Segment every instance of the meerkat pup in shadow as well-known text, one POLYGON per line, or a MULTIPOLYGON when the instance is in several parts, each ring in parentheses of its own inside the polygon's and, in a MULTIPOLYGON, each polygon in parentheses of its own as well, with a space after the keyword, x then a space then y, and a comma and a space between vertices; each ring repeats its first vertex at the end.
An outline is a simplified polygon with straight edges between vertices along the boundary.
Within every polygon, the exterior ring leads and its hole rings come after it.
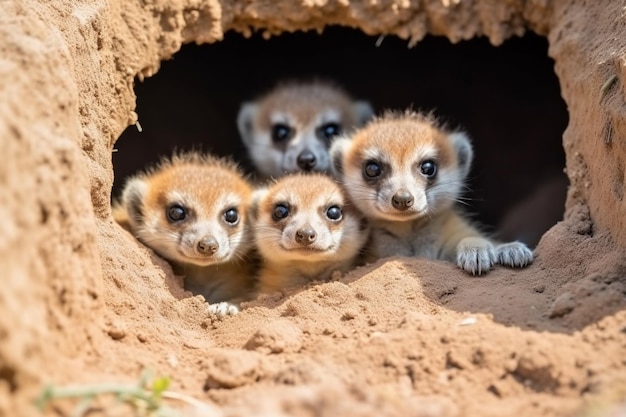
POLYGON ((268 293, 304 285, 312 281, 329 279, 334 271, 346 272, 354 266, 369 235, 369 229, 366 221, 355 207, 351 205, 339 184, 328 176, 321 174, 307 174, 299 173, 280 178, 272 185, 255 193, 256 206, 255 243, 263 262, 258 277, 260 293, 268 293))
POLYGON ((264 95, 253 101, 243 103, 238 114, 237 124, 241 138, 258 173, 266 179, 275 178, 294 172, 330 172, 330 162, 328 151, 331 142, 338 135, 361 126, 373 116, 373 109, 367 101, 353 100, 339 85, 326 81, 289 81, 279 84, 264 95))
POLYGON ((239 302, 249 299, 254 293, 254 271, 248 256, 253 246, 249 213, 252 204, 253 188, 244 178, 235 164, 229 160, 195 152, 179 154, 164 160, 157 166, 128 179, 124 187, 120 200, 113 205, 113 218, 143 243, 169 262, 176 274, 184 276, 185 289, 204 296, 209 305, 209 312, 221 315, 232 315, 239 311, 239 302))
POLYGON ((402 113, 388 112, 357 131, 350 137, 336 139, 330 151, 336 177, 341 180, 351 199, 369 220, 372 228, 371 254, 373 259, 395 255, 424 257, 452 261, 469 274, 480 275, 486 273, 496 264, 521 268, 533 262, 533 252, 521 242, 497 243, 480 232, 456 207, 473 158, 473 151, 468 135, 459 131, 449 131, 438 123, 432 115, 408 111, 402 113))

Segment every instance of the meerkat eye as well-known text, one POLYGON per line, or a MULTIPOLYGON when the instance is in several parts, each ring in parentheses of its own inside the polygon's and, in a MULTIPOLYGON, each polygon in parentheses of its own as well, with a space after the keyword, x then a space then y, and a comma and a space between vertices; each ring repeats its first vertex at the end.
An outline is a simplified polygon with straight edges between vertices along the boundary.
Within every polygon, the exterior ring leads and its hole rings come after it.
POLYGON ((286 124, 279 123, 272 125, 272 130, 271 135, 273 142, 282 142, 288 140, 292 135, 292 128, 286 124))
POLYGON ((223 215, 225 221, 230 224, 233 225, 237 224, 239 220, 239 214, 236 208, 231 208, 227 210, 226 210, 223 215))
POLYGON ((276 222, 285 218, 289 215, 289 208, 285 205, 281 204, 277 204, 274 208, 273 213, 273 218, 276 222))
POLYGON ((382 170, 379 164, 375 161, 367 161, 364 165, 363 171, 364 175, 368 178, 375 178, 380 176, 382 172, 382 170))
POLYGON ((327 209, 326 214, 327 218, 334 221, 338 221, 341 220, 342 216, 342 211, 340 207, 338 206, 332 206, 327 209))
POLYGON ((434 178, 437 172, 437 166, 435 162, 431 160, 426 160, 421 163, 420 168, 421 173, 429 179, 430 179, 434 178))
POLYGON ((338 123, 330 122, 325 124, 320 127, 320 131, 321 135, 324 139, 329 140, 338 135, 341 133, 341 129, 338 123))
POLYGON ((181 221, 185 219, 187 215, 187 212, 185 208, 179 205, 175 204, 170 206, 167 210, 167 217, 170 222, 177 222, 181 221))

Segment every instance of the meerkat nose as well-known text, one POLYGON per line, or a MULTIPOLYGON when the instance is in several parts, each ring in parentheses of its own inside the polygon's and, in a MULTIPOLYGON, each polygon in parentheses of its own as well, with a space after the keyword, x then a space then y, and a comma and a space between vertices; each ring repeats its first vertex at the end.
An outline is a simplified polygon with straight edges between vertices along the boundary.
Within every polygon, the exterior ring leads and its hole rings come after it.
POLYGON ((315 167, 316 163, 316 158, 314 154, 309 150, 305 150, 299 154, 297 158, 297 163, 300 169, 306 171, 310 171, 315 167))
POLYGON ((197 244, 197 249, 201 254, 208 255, 213 255, 219 248, 219 244, 213 236, 207 236, 200 240, 197 244))
POLYGON ((402 190, 397 191, 392 198, 392 206, 398 210, 402 211, 406 210, 413 205, 414 200, 413 196, 409 191, 405 189, 400 189, 402 190))
POLYGON ((304 246, 311 244, 316 240, 316 234, 315 230, 311 227, 307 225, 296 232, 295 238, 298 243, 304 246))

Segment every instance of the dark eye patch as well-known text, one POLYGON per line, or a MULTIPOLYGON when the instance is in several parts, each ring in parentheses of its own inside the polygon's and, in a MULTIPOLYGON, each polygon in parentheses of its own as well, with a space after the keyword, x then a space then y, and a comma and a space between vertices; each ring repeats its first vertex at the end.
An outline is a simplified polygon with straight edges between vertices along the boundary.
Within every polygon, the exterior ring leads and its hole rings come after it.
POLYGON ((391 165, 385 162, 380 159, 376 159, 372 158, 364 161, 362 165, 362 176, 365 181, 370 184, 379 182, 382 179, 389 176, 391 173, 391 165))
POLYGON ((166 213, 167 219, 170 223, 176 223, 184 221, 189 215, 188 210, 183 206, 179 204, 172 204, 166 209, 166 213))
POLYGON ((328 219, 336 222, 341 220, 343 216, 342 210, 340 206, 336 205, 335 205, 328 207, 325 214, 328 219))
POLYGON ((428 179, 434 179, 437 173, 438 169, 437 162, 431 159, 427 159, 427 160, 422 161, 419 167, 420 173, 425 177, 428 179))
POLYGON ((284 203, 279 203, 274 206, 272 213, 272 217, 275 221, 279 221, 289 216, 290 212, 290 209, 288 205, 284 203))
POLYGON ((229 224, 234 226, 235 225, 239 222, 240 217, 237 208, 233 207, 224 211, 223 216, 224 220, 229 224))
POLYGON ((329 141, 340 134, 342 130, 340 124, 335 122, 329 122, 320 126, 316 131, 316 135, 318 138, 328 142, 329 141))
POLYGON ((295 132, 295 129, 284 123, 274 123, 271 128, 271 136, 272 140, 276 143, 281 143, 287 141, 293 137, 295 132))

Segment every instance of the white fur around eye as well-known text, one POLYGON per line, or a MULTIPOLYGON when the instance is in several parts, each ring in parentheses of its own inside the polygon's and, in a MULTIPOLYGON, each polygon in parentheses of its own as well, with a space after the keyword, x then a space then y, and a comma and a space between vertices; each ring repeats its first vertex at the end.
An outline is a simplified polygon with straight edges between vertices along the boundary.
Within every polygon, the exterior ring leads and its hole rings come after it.
POLYGON ((321 112, 316 118, 314 124, 317 127, 329 123, 336 123, 341 124, 341 116, 340 112, 334 109, 328 109, 321 112))
POLYGON ((272 124, 281 124, 292 125, 294 124, 293 119, 290 114, 282 112, 272 112, 270 116, 270 120, 272 124))
POLYGON ((384 155, 384 151, 381 150, 377 148, 367 148, 362 151, 364 161, 362 162, 365 162, 365 160, 380 160, 384 155))
POLYGON ((437 148, 433 146, 423 146, 414 150, 413 154, 407 160, 412 161, 419 166, 420 163, 426 160, 436 159, 438 155, 437 148))

